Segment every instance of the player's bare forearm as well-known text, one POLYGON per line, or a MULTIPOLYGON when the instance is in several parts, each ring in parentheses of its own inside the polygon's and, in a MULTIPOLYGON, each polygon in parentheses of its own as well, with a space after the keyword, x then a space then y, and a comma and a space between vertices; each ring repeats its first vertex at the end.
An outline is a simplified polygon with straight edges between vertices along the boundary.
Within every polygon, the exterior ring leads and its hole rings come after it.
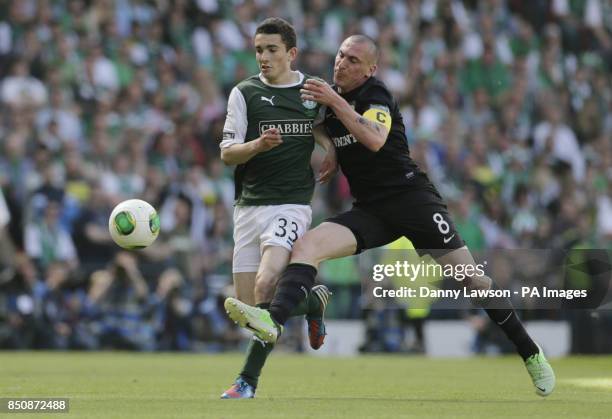
POLYGON ((246 162, 256 155, 259 152, 254 141, 241 144, 234 144, 221 150, 221 158, 223 162, 227 165, 236 165, 241 164, 246 162))
POLYGON ((262 135, 255 140, 239 144, 234 144, 221 150, 221 158, 224 163, 228 165, 235 165, 245 163, 259 153, 267 151, 283 143, 279 130, 275 128, 270 128, 262 133, 262 135))
POLYGON ((385 143, 388 135, 388 131, 385 126, 370 120, 359 114, 342 98, 338 96, 339 97, 330 104, 336 115, 347 129, 356 139, 370 150, 375 152, 379 150, 385 143))

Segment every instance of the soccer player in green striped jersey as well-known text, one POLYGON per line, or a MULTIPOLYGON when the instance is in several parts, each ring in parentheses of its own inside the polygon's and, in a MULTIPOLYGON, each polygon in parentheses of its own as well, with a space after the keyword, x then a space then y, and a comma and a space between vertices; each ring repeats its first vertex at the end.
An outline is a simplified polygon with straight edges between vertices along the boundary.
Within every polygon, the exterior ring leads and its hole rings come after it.
MULTIPOLYGON (((326 182, 336 171, 335 149, 323 129, 313 132, 313 121, 319 110, 319 105, 313 101, 302 100, 300 91, 306 80, 313 78, 290 68, 297 54, 295 29, 287 22, 278 18, 268 18, 257 27, 254 42, 260 73, 238 83, 229 94, 227 113, 221 144, 221 158, 227 165, 235 165, 235 188, 233 277, 237 298, 247 304, 267 308, 273 296, 276 283, 289 261, 294 242, 308 230, 311 222, 311 202, 315 182, 310 162, 315 140, 327 151, 319 176, 319 182, 326 182)), ((233 386, 223 394, 221 398, 250 398, 254 396, 260 372, 273 346, 254 337, 249 345, 245 364, 233 386)), ((329 293, 326 287, 320 285, 304 292, 310 296, 292 315, 307 315, 311 345, 316 349, 322 344, 325 332, 322 320, 329 293)))

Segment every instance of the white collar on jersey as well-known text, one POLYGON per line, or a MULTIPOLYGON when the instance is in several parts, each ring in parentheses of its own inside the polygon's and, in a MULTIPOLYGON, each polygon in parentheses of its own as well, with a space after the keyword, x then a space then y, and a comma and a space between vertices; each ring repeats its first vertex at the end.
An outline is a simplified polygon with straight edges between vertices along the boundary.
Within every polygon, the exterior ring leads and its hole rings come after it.
POLYGON ((268 86, 276 88, 285 88, 297 86, 301 84, 303 82, 304 76, 300 71, 292 71, 292 73, 296 73, 300 76, 297 82, 288 84, 280 85, 271 84, 265 80, 266 79, 262 76, 261 71, 258 76, 261 81, 268 86))

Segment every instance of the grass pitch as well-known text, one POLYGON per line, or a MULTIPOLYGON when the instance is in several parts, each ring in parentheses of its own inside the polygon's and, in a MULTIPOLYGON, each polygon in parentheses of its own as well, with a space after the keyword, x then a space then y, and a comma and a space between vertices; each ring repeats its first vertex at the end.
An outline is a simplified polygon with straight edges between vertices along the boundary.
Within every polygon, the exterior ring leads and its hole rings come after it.
MULTIPOLYGON (((536 396, 526 372, 518 357, 445 360, 399 356, 367 356, 347 359, 275 354, 269 359, 255 400, 218 400, 219 396, 232 382, 242 363, 242 355, 107 353, 0 352, 0 397, 70 397, 70 413, 51 415, 55 418, 134 418, 315 418, 482 417, 486 418, 509 417, 612 417, 612 357, 576 357, 552 361, 558 380, 556 391, 546 400, 536 396)), ((19 414, 18 418, 50 416, 45 414, 19 414)))

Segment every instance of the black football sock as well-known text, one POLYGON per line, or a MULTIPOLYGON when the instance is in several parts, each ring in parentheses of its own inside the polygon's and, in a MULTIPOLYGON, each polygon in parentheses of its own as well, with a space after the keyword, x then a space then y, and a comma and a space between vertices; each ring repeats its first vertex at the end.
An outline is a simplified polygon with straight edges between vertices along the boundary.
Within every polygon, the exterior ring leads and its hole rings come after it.
POLYGON ((305 264, 293 263, 288 265, 278 282, 274 297, 270 305, 269 311, 273 319, 278 323, 282 325, 287 321, 293 311, 308 297, 310 290, 314 284, 317 271, 313 266, 305 264))
POLYGON ((308 303, 311 297, 310 291, 309 293, 309 297, 306 298, 300 301, 297 306, 294 307, 291 311, 289 315, 289 317, 296 317, 306 315, 308 312, 308 303))
MULTIPOLYGON (((491 297, 478 302, 485 310, 487 314, 503 331, 509 339, 513 342, 517 349, 517 351, 524 360, 540 351, 525 329, 516 312, 510 300, 506 298, 491 297)), ((493 289, 499 289, 494 283, 493 289)))
MULTIPOLYGON (((254 337, 250 341, 248 346, 246 359, 242 369, 239 375, 242 379, 255 388, 257 387, 259 376, 268 356, 274 348, 274 344, 269 343, 265 343, 254 337)), ((269 303, 262 303, 256 306, 263 309, 269 309, 269 303)))
POLYGON ((321 302, 317 296, 310 291, 308 297, 302 300, 290 313, 290 317, 294 317, 306 315, 311 315, 315 316, 321 312, 321 302))
POLYGON ((540 351, 525 329, 516 312, 514 309, 487 309, 486 311, 489 317, 499 325, 509 339, 513 342, 516 347, 518 352, 525 362, 530 356, 532 356, 540 351))

